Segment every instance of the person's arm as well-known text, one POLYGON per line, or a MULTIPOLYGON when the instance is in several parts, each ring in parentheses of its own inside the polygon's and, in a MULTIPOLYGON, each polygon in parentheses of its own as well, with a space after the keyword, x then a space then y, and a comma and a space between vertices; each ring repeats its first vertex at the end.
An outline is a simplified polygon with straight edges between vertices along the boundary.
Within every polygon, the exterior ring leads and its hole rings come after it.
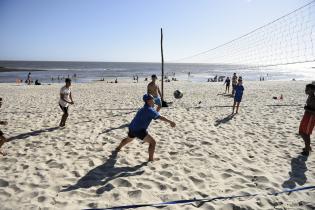
POLYGON ((60 93, 60 99, 66 102, 67 103, 71 104, 72 103, 64 99, 64 94, 62 93, 60 93))
POLYGON ((72 93, 70 91, 70 95, 69 95, 71 100, 71 104, 74 104, 72 97, 72 93))
POLYGON ((161 116, 157 119, 161 119, 159 120, 170 123, 171 127, 175 127, 176 125, 173 121, 169 120, 166 118, 162 116, 161 116))

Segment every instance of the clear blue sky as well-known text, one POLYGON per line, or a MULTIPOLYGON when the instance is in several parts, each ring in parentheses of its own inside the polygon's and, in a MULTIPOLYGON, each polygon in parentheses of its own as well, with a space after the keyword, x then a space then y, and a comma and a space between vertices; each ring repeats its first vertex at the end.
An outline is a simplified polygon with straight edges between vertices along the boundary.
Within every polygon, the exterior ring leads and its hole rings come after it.
POLYGON ((228 41, 250 31, 279 17, 309 2, 305 0, 26 0, 0 0, 0 60, 27 60, 82 61, 123 61, 160 62, 160 28, 163 27, 164 37, 164 48, 165 60, 174 60, 206 50, 228 41))

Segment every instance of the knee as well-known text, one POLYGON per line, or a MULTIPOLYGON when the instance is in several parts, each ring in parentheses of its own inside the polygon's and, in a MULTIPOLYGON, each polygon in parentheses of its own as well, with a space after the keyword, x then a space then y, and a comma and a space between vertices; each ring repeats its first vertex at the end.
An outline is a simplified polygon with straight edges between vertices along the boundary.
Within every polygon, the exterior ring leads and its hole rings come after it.
POLYGON ((68 113, 64 113, 63 117, 64 115, 64 117, 68 117, 68 113))

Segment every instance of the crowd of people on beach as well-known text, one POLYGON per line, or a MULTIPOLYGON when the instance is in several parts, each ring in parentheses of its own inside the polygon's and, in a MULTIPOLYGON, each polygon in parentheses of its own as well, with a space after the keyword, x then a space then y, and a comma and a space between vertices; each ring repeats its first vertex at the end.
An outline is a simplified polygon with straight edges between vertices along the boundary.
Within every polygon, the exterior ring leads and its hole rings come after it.
MULTIPOLYGON (((151 75, 151 82, 148 83, 146 92, 143 96, 144 105, 137 113, 131 122, 128 127, 128 134, 126 138, 124 138, 114 152, 119 152, 125 145, 131 142, 134 138, 138 138, 149 144, 149 161, 154 161, 154 154, 156 143, 155 139, 149 134, 147 130, 152 120, 160 120, 169 123, 172 128, 176 126, 175 122, 170 120, 165 117, 160 115, 160 110, 162 107, 161 92, 157 83, 158 79, 156 75, 151 75), (153 108, 156 104, 156 109, 153 108)), ((305 107, 304 106, 305 111, 299 127, 299 133, 304 141, 305 145, 302 152, 302 155, 308 156, 312 149, 310 143, 310 136, 315 125, 315 81, 310 84, 306 84, 305 92, 308 96, 305 107)), ((232 93, 231 95, 234 99, 232 114, 237 114, 239 110, 239 106, 242 100, 244 90, 242 77, 238 76, 234 73, 231 81, 228 76, 224 82, 225 88, 225 93, 229 93, 230 84, 232 83, 232 93), (236 107, 236 112, 234 112, 236 107)), ((65 127, 67 119, 69 115, 69 105, 73 105, 74 103, 72 96, 71 81, 70 77, 65 79, 65 85, 60 90, 59 106, 63 113, 59 125, 61 127, 65 127)), ((8 140, 4 137, 4 133, 0 129, 0 154, 5 156, 5 152, 1 150, 1 146, 8 140)), ((7 121, 0 121, 0 125, 6 125, 7 121)), ((27 80, 31 81, 31 73, 29 73, 27 80)), ((2 98, 0 98, 0 109, 2 105, 2 98)), ((116 77, 116 83, 118 82, 116 77)))

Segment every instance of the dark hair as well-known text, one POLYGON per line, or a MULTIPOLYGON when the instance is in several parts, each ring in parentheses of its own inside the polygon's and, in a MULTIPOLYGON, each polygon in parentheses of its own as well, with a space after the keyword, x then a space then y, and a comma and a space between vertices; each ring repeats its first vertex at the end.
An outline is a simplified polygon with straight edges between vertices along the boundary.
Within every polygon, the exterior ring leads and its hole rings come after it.
POLYGON ((67 82, 71 82, 71 79, 70 78, 66 78, 65 80, 66 84, 67 82))
POLYGON ((307 84, 306 87, 306 89, 310 89, 315 90, 315 85, 311 84, 307 84))
POLYGON ((154 74, 150 77, 152 78, 156 78, 158 77, 154 74))

